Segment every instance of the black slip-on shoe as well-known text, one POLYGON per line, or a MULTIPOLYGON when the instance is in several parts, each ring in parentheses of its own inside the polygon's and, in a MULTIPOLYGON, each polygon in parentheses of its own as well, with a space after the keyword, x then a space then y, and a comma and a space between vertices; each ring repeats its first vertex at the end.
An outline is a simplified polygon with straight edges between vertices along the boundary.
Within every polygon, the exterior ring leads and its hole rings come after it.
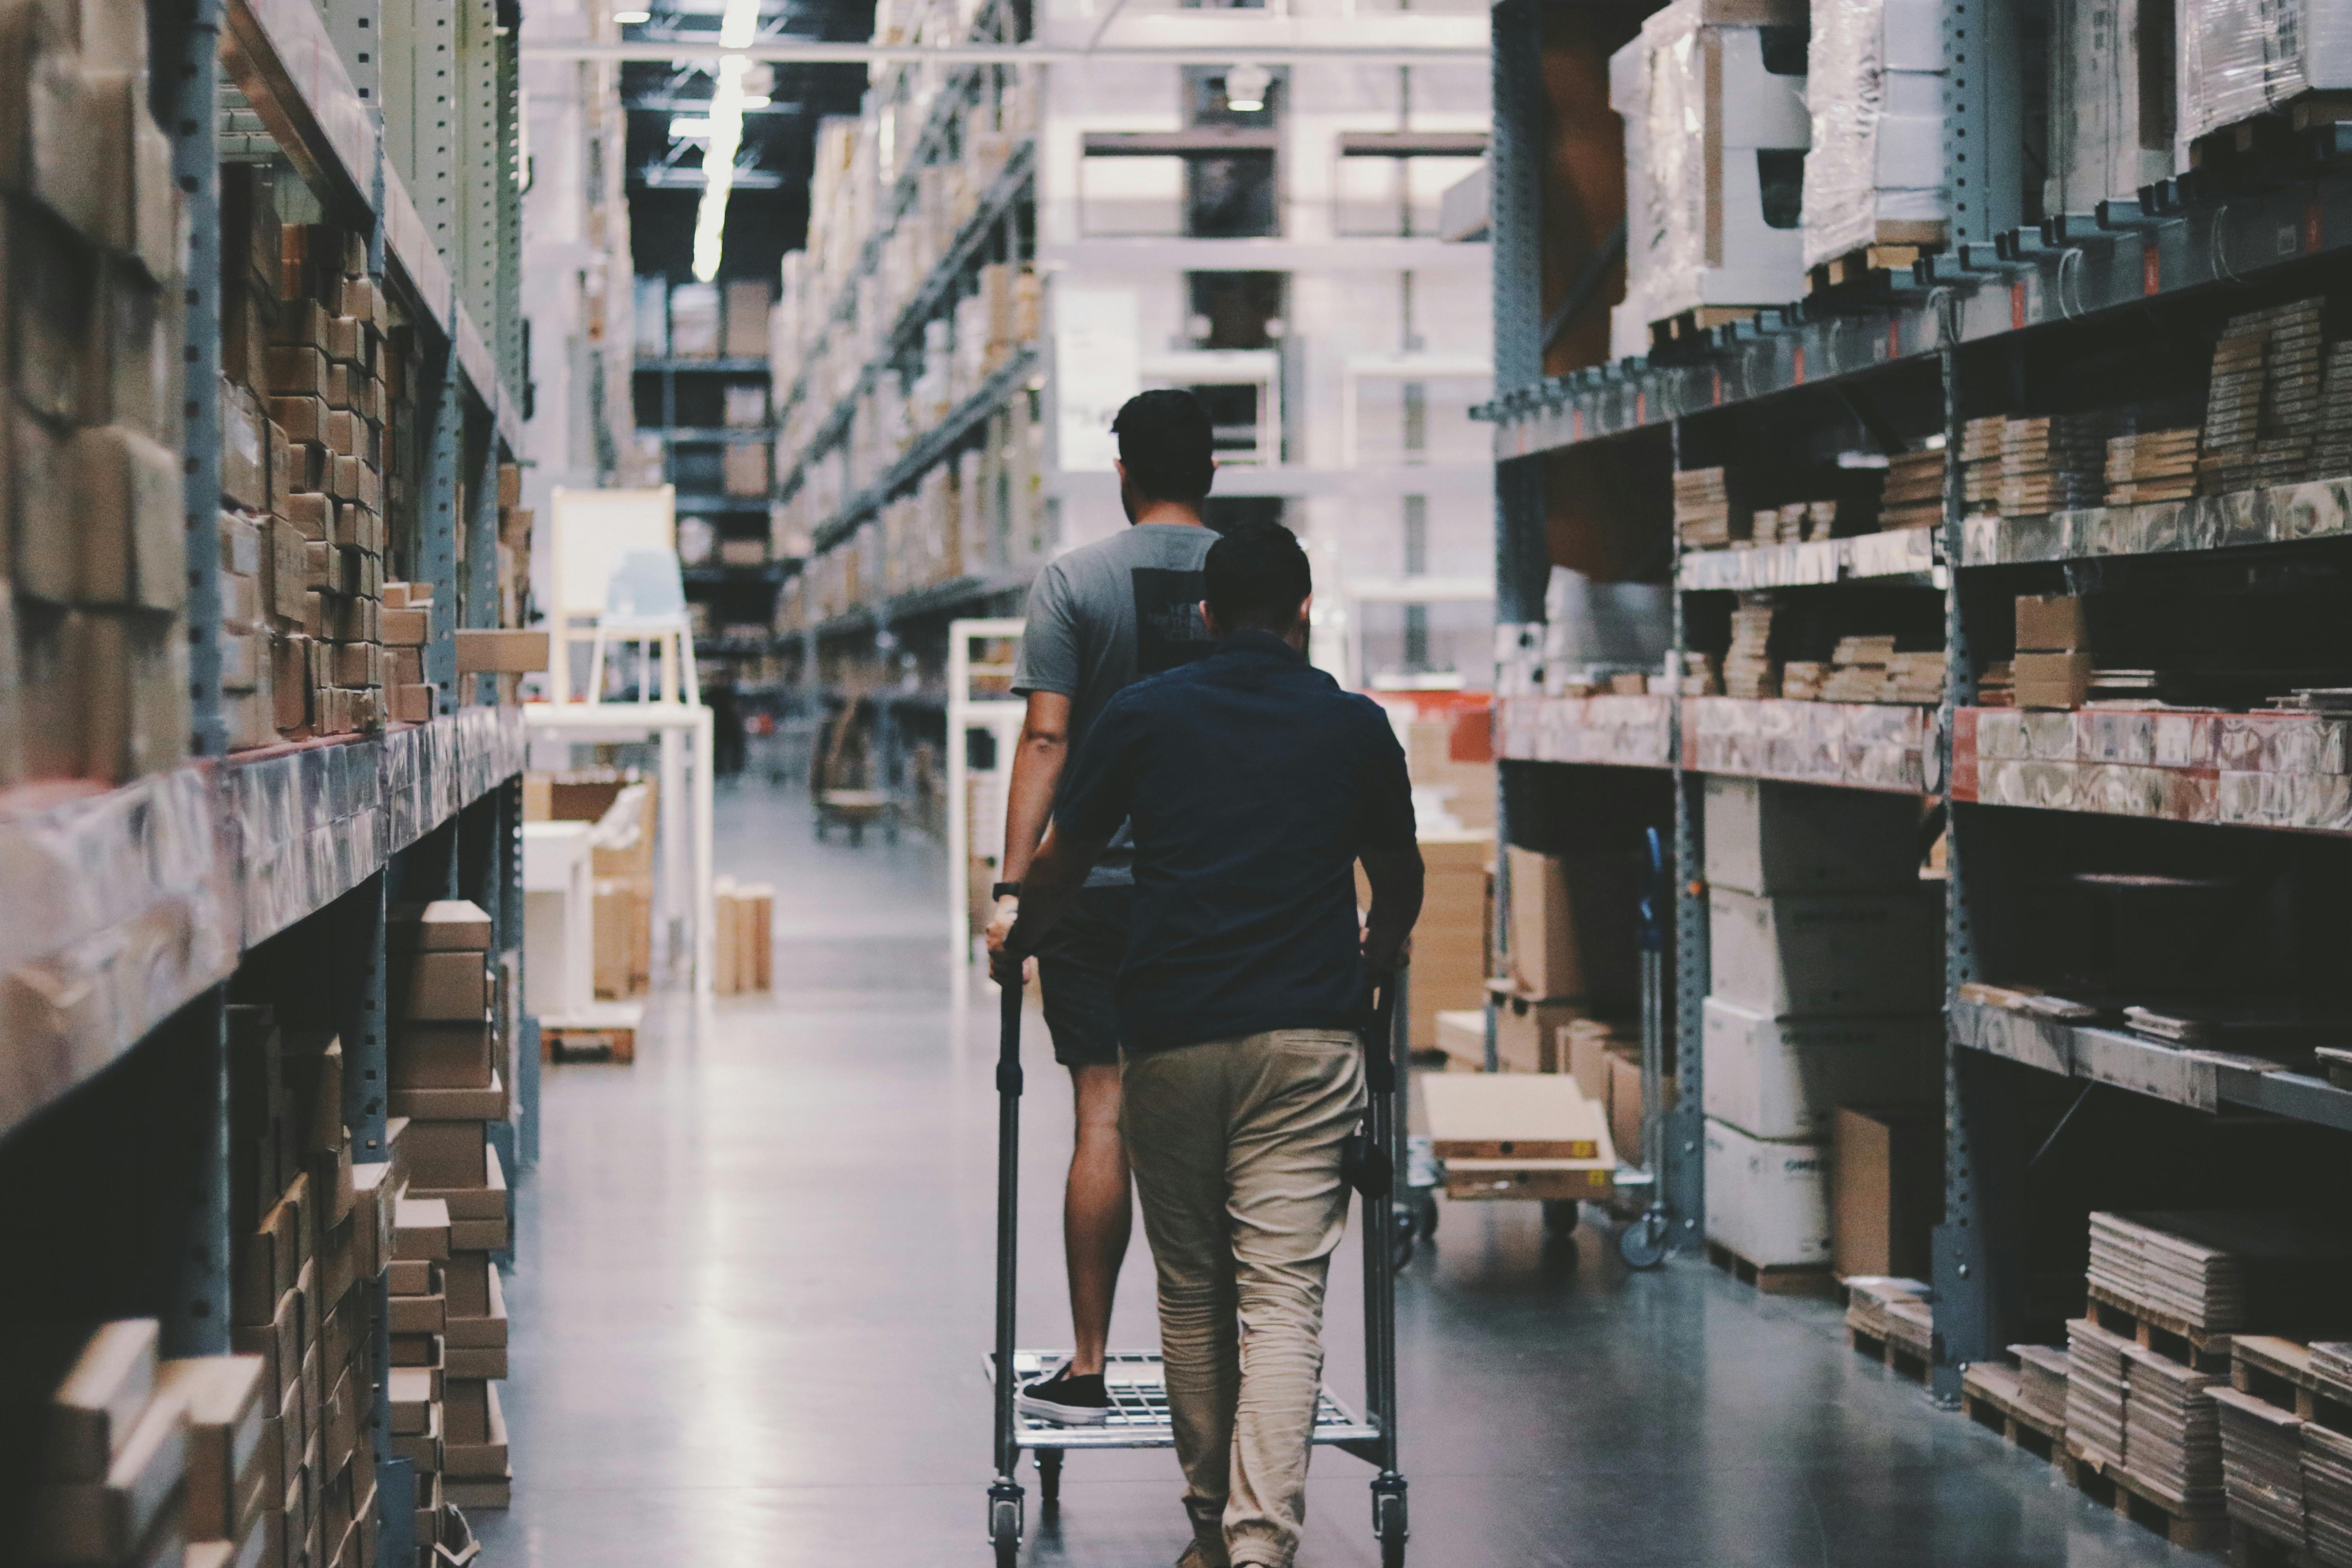
POLYGON ((1065 1368, 1047 1378, 1032 1381, 1022 1387, 1015 1403, 1021 1414, 1064 1425, 1087 1426, 1106 1424, 1110 1411, 1110 1402, 1102 1374, 1074 1376, 1065 1368))

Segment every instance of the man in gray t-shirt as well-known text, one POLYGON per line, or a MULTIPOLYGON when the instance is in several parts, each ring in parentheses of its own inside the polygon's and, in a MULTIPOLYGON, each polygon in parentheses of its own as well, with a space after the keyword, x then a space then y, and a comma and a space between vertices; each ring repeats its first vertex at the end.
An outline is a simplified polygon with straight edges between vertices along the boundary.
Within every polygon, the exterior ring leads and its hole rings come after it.
MULTIPOLYGON (((1028 700, 1024 731, 1012 764, 1004 856, 993 923, 1009 927, 1018 913, 1019 888, 1044 835, 1066 769, 1105 706, 1122 687, 1204 656, 1213 645, 1198 608, 1204 596, 1203 564, 1213 538, 1200 516, 1213 474, 1211 424, 1202 405, 1186 391, 1150 391, 1128 401, 1115 419, 1122 504, 1131 526, 1117 536, 1070 552, 1048 565, 1032 588, 1013 689, 1028 700)), ((1100 1424, 1109 1410, 1101 1375, 1115 1287, 1131 1230, 1130 1173, 1119 1131, 1120 1056, 1112 996, 1134 894, 1129 832, 1123 825, 1037 955, 1045 1014, 1057 1059, 1073 1072, 1077 1133, 1066 1194, 1065 1245, 1076 1342, 1072 1361, 1019 1395, 1025 1413, 1072 1424, 1100 1424)))

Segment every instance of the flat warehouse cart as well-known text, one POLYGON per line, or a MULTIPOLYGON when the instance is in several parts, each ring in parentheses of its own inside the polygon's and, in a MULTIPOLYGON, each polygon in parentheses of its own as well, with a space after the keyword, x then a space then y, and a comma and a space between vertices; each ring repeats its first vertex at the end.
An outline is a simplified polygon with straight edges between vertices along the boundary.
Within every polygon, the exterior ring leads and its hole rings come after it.
MULTIPOLYGON (((1034 1452, 1042 1507, 1055 1508, 1065 1455, 1074 1449, 1171 1447, 1174 1441, 1160 1356, 1154 1352, 1114 1352, 1107 1358, 1105 1382, 1113 1402, 1109 1418, 1101 1426, 1070 1426, 1024 1417, 1015 1408, 1020 1384, 1060 1366, 1069 1353, 1015 1348, 1022 987, 1002 989, 1000 1049, 995 1079, 1000 1102, 995 1340, 987 1365, 993 1385, 995 1478, 989 1489, 989 1535, 999 1568, 1013 1566, 1025 1529, 1025 1492, 1014 1477, 1023 1449, 1034 1452)), ((1392 1194, 1393 1173, 1402 1168, 1407 1042, 1402 973, 1381 994, 1367 1053, 1368 1106, 1363 1129, 1370 1149, 1356 1182, 1364 1281, 1367 1408, 1360 1419, 1327 1387, 1320 1394, 1312 1443, 1339 1448, 1372 1465, 1372 1521, 1384 1568, 1402 1568, 1407 1537, 1406 1484, 1398 1468, 1395 1297, 1398 1228, 1392 1194)))

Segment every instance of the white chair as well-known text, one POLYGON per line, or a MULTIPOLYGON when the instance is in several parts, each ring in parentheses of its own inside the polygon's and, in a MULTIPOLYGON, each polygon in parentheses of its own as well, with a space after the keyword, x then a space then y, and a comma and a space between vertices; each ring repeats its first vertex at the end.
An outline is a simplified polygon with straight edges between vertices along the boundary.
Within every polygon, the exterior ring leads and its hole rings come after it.
POLYGON ((641 647, 636 700, 641 703, 657 700, 699 707, 689 617, 677 557, 670 552, 636 550, 625 552, 616 562, 608 579, 604 607, 594 628, 586 698, 590 703, 603 702, 605 653, 609 643, 641 647), (658 697, 649 695, 648 669, 657 656, 662 665, 658 697))

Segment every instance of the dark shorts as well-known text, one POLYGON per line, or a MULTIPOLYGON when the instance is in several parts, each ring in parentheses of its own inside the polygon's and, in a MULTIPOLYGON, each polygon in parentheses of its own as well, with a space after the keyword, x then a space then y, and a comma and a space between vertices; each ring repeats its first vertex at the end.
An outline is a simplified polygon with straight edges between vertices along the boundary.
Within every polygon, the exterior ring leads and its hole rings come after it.
POLYGON ((1044 1016, 1052 1038, 1055 1061, 1068 1067, 1118 1065, 1120 1058, 1114 995, 1115 980, 1124 952, 1135 890, 1131 885, 1084 888, 1037 952, 1044 1016))

